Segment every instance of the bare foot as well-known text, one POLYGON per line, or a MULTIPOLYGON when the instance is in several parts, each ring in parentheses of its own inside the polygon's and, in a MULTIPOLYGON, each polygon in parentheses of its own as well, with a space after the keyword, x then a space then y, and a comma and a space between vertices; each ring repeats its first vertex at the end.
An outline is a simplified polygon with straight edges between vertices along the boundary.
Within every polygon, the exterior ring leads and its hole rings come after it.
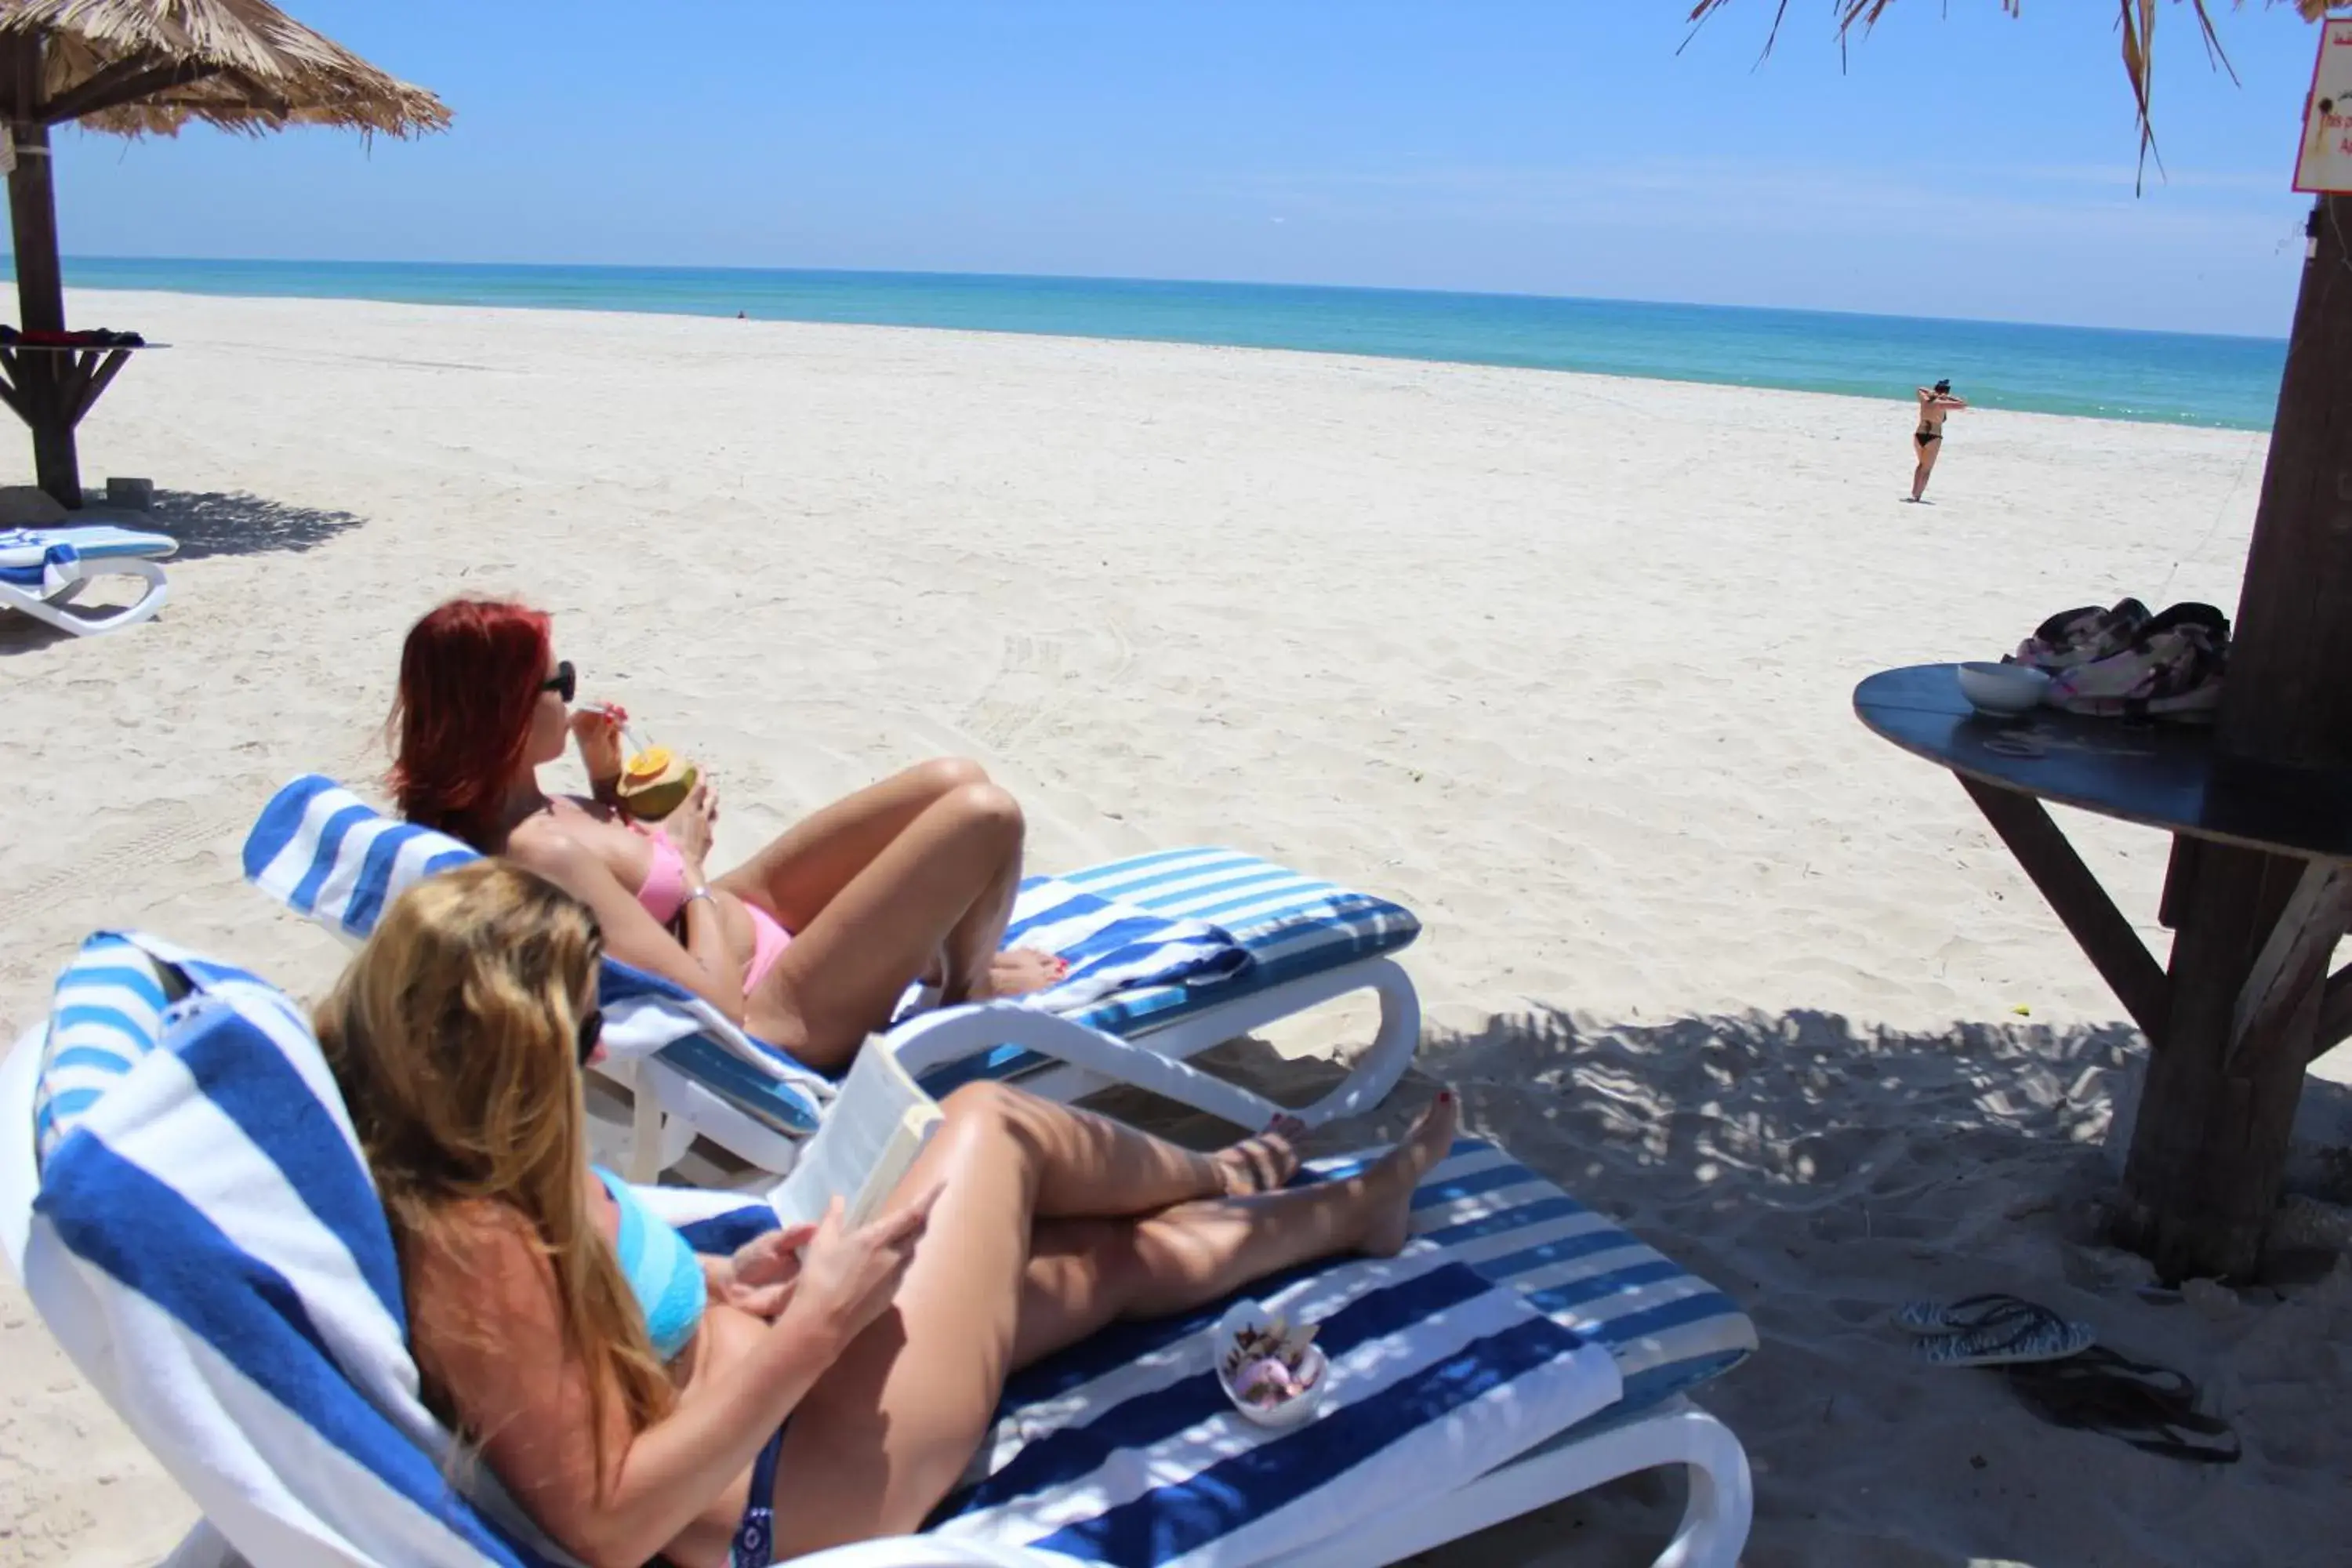
POLYGON ((1055 955, 1029 949, 1015 949, 1000 952, 992 957, 985 994, 999 997, 1027 994, 1051 987, 1066 976, 1069 966, 1066 961, 1055 955))
POLYGON ((1304 1130, 1304 1124, 1292 1117, 1281 1116, 1263 1133, 1218 1152, 1211 1157, 1223 1183, 1223 1196, 1243 1197, 1281 1189, 1297 1171, 1300 1161, 1290 1141, 1304 1130))
POLYGON ((1400 1251, 1409 1237, 1412 1198, 1422 1179, 1446 1155, 1459 1124, 1459 1102, 1449 1089, 1443 1091, 1401 1142, 1359 1179, 1364 1185, 1368 1207, 1364 1230, 1357 1249, 1369 1256, 1388 1257, 1400 1251))

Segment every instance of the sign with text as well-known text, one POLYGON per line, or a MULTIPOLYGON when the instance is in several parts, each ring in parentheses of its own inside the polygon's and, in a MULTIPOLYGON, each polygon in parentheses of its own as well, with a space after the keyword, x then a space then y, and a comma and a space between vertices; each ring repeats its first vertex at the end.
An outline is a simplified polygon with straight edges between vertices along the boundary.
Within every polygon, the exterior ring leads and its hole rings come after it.
POLYGON ((2294 188, 2297 191, 2318 194, 2352 194, 2352 19, 2325 18, 2320 25, 2320 42, 2294 188))

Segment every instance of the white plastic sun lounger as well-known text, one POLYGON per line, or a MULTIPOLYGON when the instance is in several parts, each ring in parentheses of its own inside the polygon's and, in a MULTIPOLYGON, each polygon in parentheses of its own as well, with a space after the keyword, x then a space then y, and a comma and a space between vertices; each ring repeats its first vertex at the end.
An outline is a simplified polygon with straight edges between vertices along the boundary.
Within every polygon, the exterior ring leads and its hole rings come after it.
MULTIPOLYGON (((478 1468, 450 1464, 452 1439, 419 1403, 394 1254, 342 1106, 299 1009, 262 982, 142 937, 100 935, 65 970, 48 1026, 29 1031, 0 1067, 0 1251, 77 1366, 197 1502, 205 1521, 170 1559, 176 1568, 325 1563, 527 1568, 568 1562, 478 1468)), ((1748 1469, 1737 1438, 1685 1396, 1754 1349, 1753 1328, 1724 1297, 1488 1144, 1462 1141, 1416 1194, 1414 1239, 1396 1259, 1344 1261, 1261 1283, 1261 1300, 1317 1324, 1332 1368, 1326 1404, 1303 1426, 1276 1434, 1250 1427, 1222 1403, 1202 1331, 1223 1304, 1182 1320, 1119 1326, 1017 1375, 962 1484, 919 1535, 807 1558, 820 1568, 902 1568, 929 1563, 1067 1568, 1073 1561, 1140 1568, 1348 1568, 1391 1562, 1639 1469, 1680 1464, 1691 1477, 1685 1517, 1657 1564, 1734 1568, 1752 1515, 1748 1469)), ((777 1222, 764 1203, 740 1194, 646 1189, 704 1250, 723 1250, 777 1222)), ((1343 1159, 1311 1166, 1307 1180, 1344 1173, 1343 1159)))
MULTIPOLYGON (((1215 922, 1248 957, 1244 967, 1212 979, 1126 986, 1064 1016, 1003 1003, 918 1015, 887 1037, 927 1089, 939 1095, 975 1077, 1012 1079, 1055 1099, 1073 1100, 1118 1082, 1137 1086, 1254 1130, 1286 1112, 1312 1125, 1376 1108, 1409 1066, 1420 1035, 1419 999, 1394 955, 1418 935, 1419 921, 1402 907, 1226 849, 1181 849, 1143 856, 1055 879, 1060 892, 1110 898, 1167 920, 1215 922), (1189 1065, 1188 1058, 1267 1023, 1356 991, 1371 991, 1381 1005, 1379 1030, 1343 1081, 1315 1104, 1291 1110, 1189 1065)), ((832 1097, 831 1081, 734 1026, 714 1009, 665 981, 607 960, 602 984, 610 1075, 635 1094, 635 1140, 627 1174, 642 1181, 676 1163, 698 1133, 766 1172, 785 1172, 832 1097)), ((419 879, 475 858, 478 852, 446 835, 392 820, 331 781, 312 774, 289 783, 264 807, 243 848, 245 874, 270 896, 352 943, 363 941, 390 900, 419 879)))
POLYGON ((168 600, 168 584, 159 561, 177 551, 177 542, 168 536, 101 525, 0 530, 0 609, 12 609, 78 637, 115 630, 152 618, 168 600), (134 578, 145 585, 141 596, 130 605, 89 616, 68 609, 92 581, 109 575, 134 578))

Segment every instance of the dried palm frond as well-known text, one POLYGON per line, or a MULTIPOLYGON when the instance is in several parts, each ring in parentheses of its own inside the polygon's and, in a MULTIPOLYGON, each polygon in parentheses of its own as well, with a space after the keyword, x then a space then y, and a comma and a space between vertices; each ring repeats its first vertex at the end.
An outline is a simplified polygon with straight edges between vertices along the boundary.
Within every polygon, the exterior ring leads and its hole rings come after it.
MULTIPOLYGON (((2136 104, 2141 165, 2155 153, 2151 104, 2154 62, 2154 36, 2159 0, 2117 0, 2123 61, 2136 104)), ((1841 46, 1857 26, 1867 34, 1895 0, 1831 0, 1837 15, 1837 34, 1841 46)), ((2210 61, 2234 77, 2205 0, 2185 0, 2192 7, 2210 61)), ((2332 0, 2264 0, 2265 6, 2291 3, 2305 21, 2317 22, 2328 9, 2332 0)), ((1733 0, 1696 0, 1689 17, 1695 28, 1733 0)), ((1790 0, 1778 0, 1763 51, 1769 56, 1787 15, 1790 0)), ((1997 0, 2011 16, 2020 16, 2023 0, 1997 0)), ((2242 8, 2246 0, 2232 0, 2232 8, 2242 8)))
POLYGON ((392 77, 261 0, 0 0, 0 104, 12 118, 77 121, 86 128, 123 134, 174 133, 190 120, 255 134, 293 124, 321 124, 400 137, 446 128, 451 112, 434 94, 392 77), (41 61, 36 102, 23 103, 22 47, 37 40, 41 61))

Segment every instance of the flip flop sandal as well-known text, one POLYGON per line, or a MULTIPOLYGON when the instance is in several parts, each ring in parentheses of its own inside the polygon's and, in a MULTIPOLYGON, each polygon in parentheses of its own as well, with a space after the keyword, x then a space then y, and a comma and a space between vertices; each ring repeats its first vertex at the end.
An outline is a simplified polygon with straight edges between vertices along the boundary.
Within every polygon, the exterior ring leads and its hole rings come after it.
POLYGON ((2210 655, 2193 649, 2169 651, 2162 663, 2150 666, 2135 686, 2117 695, 2063 688, 2063 678, 2051 688, 2050 704, 2078 716, 2120 720, 2128 724, 2146 724, 2156 721, 2191 724, 2211 724, 2218 715, 2225 683, 2218 661, 2210 655))
POLYGON ((2111 1436, 2146 1452, 2192 1463, 2226 1464, 2238 1462, 2242 1453, 2240 1438, 2227 1422, 2195 1410, 2196 1386, 2186 1375, 2171 1369, 2132 1361, 2099 1346, 2064 1362, 2008 1367, 2005 1375, 2021 1403, 2035 1415, 2055 1426, 2111 1436))
POLYGON ((2048 1315, 2048 1310, 2014 1295, 1995 1292, 1979 1294, 1948 1302, 1921 1300, 1906 1303, 1895 1314, 1896 1324, 1912 1333, 1924 1336, 1957 1333, 1983 1328, 1993 1322, 2012 1320, 2022 1315, 2048 1315))
POLYGON ((2215 605, 2200 602, 2185 601, 2170 605, 2145 622, 2137 634, 2135 640, 2144 640, 2163 632, 2188 627, 2199 628, 2216 646, 2227 645, 2231 625, 2227 615, 2215 605))
POLYGON ((2071 646, 2086 636, 2107 613, 2105 606, 2094 605, 2061 611, 2048 617, 2035 628, 2032 640, 2055 647, 2071 646))
POLYGON ((2143 637, 2120 653, 2055 675, 2044 698, 2049 705, 2085 716, 2138 718, 2154 716, 2185 718, 2190 714, 2210 714, 2219 703, 2227 655, 2209 626, 2191 620, 2184 621, 2143 637))
POLYGON ((2140 637, 2151 616, 2140 601, 2126 597, 2110 608, 2092 606, 2061 612, 2043 622, 2015 656, 2020 662, 2054 673, 2114 656, 2140 637))
POLYGON ((2149 1397, 2175 1403, 2183 1409, 2193 1409, 2198 1394, 2197 1385, 2187 1374, 2172 1368, 2134 1361, 2109 1348, 2096 1345, 2062 1362, 2017 1368, 2011 1381, 2041 1387, 2075 1387, 2092 1385, 2139 1391, 2149 1397))
POLYGON ((2054 1361, 2077 1354, 2089 1347, 2096 1335, 2089 1324, 2065 1320, 2039 1308, 2033 1312, 2006 1317, 1979 1329, 1919 1340, 1915 1348, 1918 1358, 1938 1367, 1995 1366, 2054 1361))

